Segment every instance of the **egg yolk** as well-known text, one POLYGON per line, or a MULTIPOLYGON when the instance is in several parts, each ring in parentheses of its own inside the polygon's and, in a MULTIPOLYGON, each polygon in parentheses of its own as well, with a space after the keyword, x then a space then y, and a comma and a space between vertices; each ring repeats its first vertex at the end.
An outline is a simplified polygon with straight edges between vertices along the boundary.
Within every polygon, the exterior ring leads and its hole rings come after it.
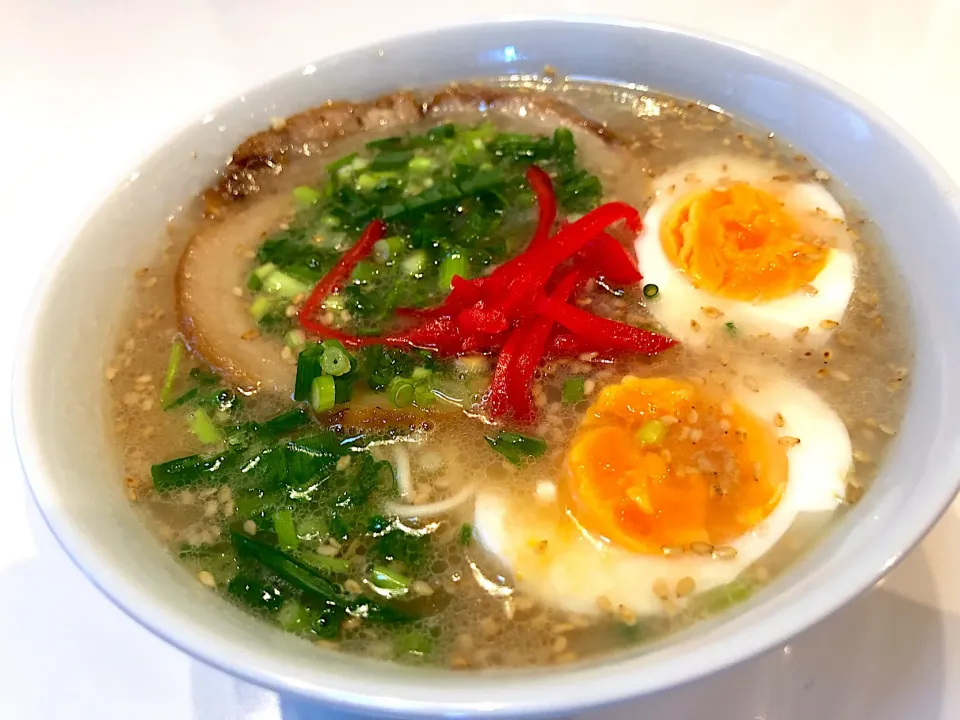
POLYGON ((827 251, 820 242, 805 236, 799 222, 785 210, 781 201, 771 193, 744 183, 735 183, 724 189, 714 188, 696 192, 676 203, 669 211, 661 226, 661 242, 665 252, 674 265, 687 273, 696 286, 719 296, 740 300, 772 300, 790 295, 815 279, 826 265, 827 251))
POLYGON ((780 500, 787 482, 787 451, 780 444, 771 426, 723 397, 715 397, 688 380, 628 377, 618 384, 606 387, 587 413, 567 456, 566 500, 571 513, 586 530, 609 541, 638 552, 660 554, 667 548, 689 547, 696 542, 722 546, 747 532, 770 514, 780 500))

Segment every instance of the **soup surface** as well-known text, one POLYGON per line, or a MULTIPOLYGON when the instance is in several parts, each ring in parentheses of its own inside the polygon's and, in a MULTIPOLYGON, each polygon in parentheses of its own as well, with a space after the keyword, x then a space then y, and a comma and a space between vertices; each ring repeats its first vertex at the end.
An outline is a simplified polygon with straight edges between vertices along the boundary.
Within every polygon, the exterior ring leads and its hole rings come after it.
POLYGON ((909 330, 876 231, 843 196, 842 187, 780 139, 709 107, 642 90, 565 83, 547 76, 400 93, 369 103, 331 103, 281 121, 240 145, 217 185, 174 220, 152 266, 131 270, 134 285, 114 356, 107 359, 107 403, 128 493, 158 536, 199 581, 238 606, 322 646, 388 659, 469 668, 565 663, 654 641, 743 601, 803 553, 866 491, 901 418, 910 361, 909 330))

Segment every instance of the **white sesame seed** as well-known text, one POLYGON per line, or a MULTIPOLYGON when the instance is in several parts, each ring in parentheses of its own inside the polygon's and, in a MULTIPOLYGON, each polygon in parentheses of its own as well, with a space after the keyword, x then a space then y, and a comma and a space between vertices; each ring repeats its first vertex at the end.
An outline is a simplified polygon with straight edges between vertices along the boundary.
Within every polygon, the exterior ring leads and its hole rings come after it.
POLYGON ((420 596, 427 597, 435 594, 433 589, 427 582, 420 580, 416 580, 411 583, 410 589, 416 594, 420 596))
POLYGON ((210 572, 205 570, 200 570, 197 575, 197 579, 204 585, 210 588, 214 588, 216 586, 216 582, 214 576, 210 572))
POLYGON ((252 520, 248 519, 243 524, 243 529, 245 533, 251 536, 256 535, 257 531, 257 527, 256 523, 252 520))

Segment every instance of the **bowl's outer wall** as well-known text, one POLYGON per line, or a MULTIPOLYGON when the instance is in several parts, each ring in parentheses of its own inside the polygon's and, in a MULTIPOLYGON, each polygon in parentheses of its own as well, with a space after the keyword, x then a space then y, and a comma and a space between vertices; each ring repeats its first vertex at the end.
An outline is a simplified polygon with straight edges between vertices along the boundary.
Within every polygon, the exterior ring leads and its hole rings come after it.
POLYGON ((948 504, 960 478, 960 455, 952 430, 960 425, 960 382, 951 367, 960 345, 960 286, 954 276, 960 261, 957 193, 931 159, 879 113, 801 68, 742 49, 657 27, 553 21, 523 21, 465 27, 393 40, 309 65, 232 101, 182 132, 149 159, 101 206, 47 272, 26 322, 23 351, 16 370, 14 408, 18 443, 33 492, 51 528, 77 563, 119 606, 164 638, 202 659, 261 684, 352 707, 408 714, 456 713, 534 716, 601 704, 675 685, 739 661, 797 633, 867 588, 922 536, 948 504), (737 613, 714 620, 646 654, 558 671, 480 675, 395 667, 348 656, 330 656, 229 609, 186 574, 161 550, 122 495, 114 456, 103 437, 103 373, 133 269, 149 265, 160 244, 155 235, 184 199, 206 187, 238 141, 280 117, 333 98, 368 97, 400 87, 432 86, 455 79, 538 73, 547 63, 576 77, 645 85, 718 106, 761 125, 793 143, 845 184, 883 231, 907 284, 904 298, 914 315, 917 356, 906 422, 892 454, 873 487, 846 521, 806 558, 737 613))

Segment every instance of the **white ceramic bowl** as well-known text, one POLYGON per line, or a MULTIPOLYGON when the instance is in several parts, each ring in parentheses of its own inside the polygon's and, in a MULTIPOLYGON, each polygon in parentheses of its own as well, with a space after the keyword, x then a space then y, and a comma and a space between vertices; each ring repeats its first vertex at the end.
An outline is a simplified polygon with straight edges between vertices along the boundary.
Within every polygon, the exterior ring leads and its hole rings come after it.
POLYGON ((192 124, 141 164, 61 249, 42 282, 27 318, 14 385, 14 417, 22 462, 34 494, 49 526, 80 568, 123 610, 165 639, 202 660, 260 684, 348 707, 410 714, 538 715, 559 713, 648 693, 718 670, 788 639, 867 589, 925 534, 954 496, 960 476, 960 373, 956 372, 960 338, 960 213, 957 192, 932 159, 888 119, 849 93, 805 69, 755 51, 661 27, 608 22, 535 20, 461 27, 388 41, 321 61, 277 79, 214 112, 215 121, 192 124), (874 486, 834 532, 783 576, 740 608, 642 653, 563 669, 475 674, 401 667, 323 651, 266 626, 222 602, 181 569, 146 530, 123 495, 118 470, 105 443, 102 413, 104 358, 133 269, 147 263, 157 248, 151 240, 178 204, 210 183, 213 172, 241 139, 270 121, 331 98, 370 96, 402 86, 430 86, 454 79, 539 72, 548 63, 573 76, 645 85, 720 106, 765 127, 797 145, 844 183, 881 227, 906 282, 903 300, 912 312, 916 358, 904 427, 874 486))

